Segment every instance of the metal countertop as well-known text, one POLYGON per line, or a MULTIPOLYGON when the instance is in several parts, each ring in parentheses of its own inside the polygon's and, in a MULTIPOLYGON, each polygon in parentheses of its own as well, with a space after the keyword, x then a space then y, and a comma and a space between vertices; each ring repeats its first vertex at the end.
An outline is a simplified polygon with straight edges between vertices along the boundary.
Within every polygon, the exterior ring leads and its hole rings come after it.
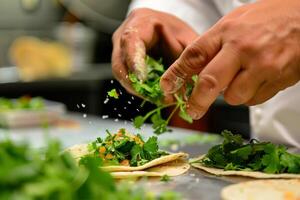
MULTIPOLYGON (((28 140, 31 145, 35 148, 39 148, 44 146, 45 131, 51 137, 59 139, 65 148, 76 144, 85 143, 95 139, 96 137, 105 136, 105 129, 115 131, 121 128, 125 128, 130 131, 136 132, 131 123, 123 121, 116 121, 109 119, 102 119, 98 117, 73 113, 65 116, 65 118, 71 119, 77 121, 80 125, 78 128, 61 128, 63 127, 50 128, 46 131, 42 128, 36 128, 18 129, 10 130, 0 129, 0 139, 7 134, 14 140, 19 141, 24 140, 28 140)), ((191 168, 188 173, 177 177, 172 177, 172 181, 166 183, 159 181, 147 181, 143 183, 149 190, 159 191, 164 190, 173 190, 181 193, 184 199, 191 200, 201 199, 202 200, 216 200, 220 199, 220 193, 223 187, 240 181, 249 180, 248 178, 234 178, 218 177, 208 174, 197 169, 191 168)), ((190 154, 190 159, 206 152, 213 144, 198 144, 196 145, 191 145, 179 147, 178 151, 183 151, 190 154)), ((200 134, 199 132, 183 129, 173 128, 173 131, 159 136, 160 140, 169 139, 177 139, 179 140, 183 138, 188 134, 200 134)), ((147 125, 142 128, 142 135, 146 138, 152 135, 152 131, 151 126, 147 125)))

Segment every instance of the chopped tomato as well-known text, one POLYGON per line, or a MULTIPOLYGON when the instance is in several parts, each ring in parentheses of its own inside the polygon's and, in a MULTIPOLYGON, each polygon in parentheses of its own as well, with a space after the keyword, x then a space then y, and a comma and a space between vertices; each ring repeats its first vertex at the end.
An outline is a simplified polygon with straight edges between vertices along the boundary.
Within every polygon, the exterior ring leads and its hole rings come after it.
POLYGON ((109 153, 108 153, 105 158, 108 159, 113 159, 113 155, 109 153))
POLYGON ((102 154, 106 152, 106 148, 103 146, 102 145, 99 149, 99 153, 103 153, 102 154))
POLYGON ((121 162, 120 164, 125 166, 129 166, 129 160, 126 159, 122 161, 121 162))

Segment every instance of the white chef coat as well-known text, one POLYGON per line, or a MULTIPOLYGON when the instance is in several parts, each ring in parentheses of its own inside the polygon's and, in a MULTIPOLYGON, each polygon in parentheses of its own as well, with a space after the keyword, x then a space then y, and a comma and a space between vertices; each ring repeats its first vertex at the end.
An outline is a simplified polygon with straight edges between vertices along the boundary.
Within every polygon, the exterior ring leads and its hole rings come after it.
MULTIPOLYGON (((281 92, 265 103, 255 106, 250 107, 250 120, 252 132, 252 137, 277 143, 283 143, 300 148, 300 131, 297 130, 300 128, 300 105, 300 83, 299 83, 281 92)), ((169 13, 175 15, 194 28, 197 32, 201 34, 215 23, 221 16, 226 14, 235 8, 248 3, 254 2, 256 0, 133 0, 130 6, 129 11, 135 8, 140 8, 145 7, 169 13)))

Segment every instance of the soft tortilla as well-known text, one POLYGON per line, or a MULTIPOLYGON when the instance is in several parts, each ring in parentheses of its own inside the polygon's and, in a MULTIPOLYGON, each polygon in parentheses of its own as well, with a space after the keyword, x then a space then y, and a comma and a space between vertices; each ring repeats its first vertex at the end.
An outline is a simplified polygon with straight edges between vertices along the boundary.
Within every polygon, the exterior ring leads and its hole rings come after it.
MULTIPOLYGON (((261 179, 268 179, 287 178, 285 179, 294 178, 299 178, 300 180, 300 174, 283 173, 281 174, 270 174, 262 172, 252 171, 240 171, 230 170, 226 170, 215 168, 207 167, 203 165, 200 163, 192 163, 191 165, 196 168, 203 170, 211 174, 213 174, 219 176, 240 176, 256 178, 261 179)), ((197 160, 201 159, 206 155, 203 155, 198 158, 192 160, 197 160)))
POLYGON ((277 200, 300 200, 300 179, 292 179, 290 180, 264 180, 244 182, 232 185, 226 187, 222 190, 221 195, 223 200, 270 200, 268 199, 277 200))
MULTIPOLYGON (((188 154, 180 152, 181 153, 176 153, 160 157, 145 164, 141 166, 134 167, 126 166, 109 166, 101 167, 104 171, 112 172, 112 175, 116 178, 128 178, 132 177, 153 176, 161 176, 165 175, 172 176, 177 176, 186 172, 190 167, 190 166, 185 159, 188 157, 188 154)), ((81 144, 70 147, 64 151, 71 153, 70 154, 78 161, 82 156, 89 154, 88 147, 87 149, 87 144, 81 144)))
POLYGON ((146 177, 160 177, 165 175, 170 176, 177 176, 183 174, 189 170, 190 166, 185 160, 181 159, 178 159, 173 161, 149 168, 144 171, 137 171, 117 172, 113 172, 111 173, 113 177, 121 179, 122 178, 127 178, 146 177))
POLYGON ((188 156, 187 154, 180 152, 181 153, 176 153, 164 156, 161 157, 153 160, 143 165, 134 167, 126 166, 106 166, 101 168, 105 170, 105 171, 114 172, 125 172, 136 171, 140 171, 156 166, 173 161, 179 159, 187 158, 188 156))

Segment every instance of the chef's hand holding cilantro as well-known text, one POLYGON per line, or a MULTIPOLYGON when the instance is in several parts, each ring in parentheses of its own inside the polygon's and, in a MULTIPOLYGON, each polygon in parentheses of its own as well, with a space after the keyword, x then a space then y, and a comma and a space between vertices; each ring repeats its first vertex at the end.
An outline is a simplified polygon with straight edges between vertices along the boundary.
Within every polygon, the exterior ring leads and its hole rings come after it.
MULTIPOLYGON (((147 72, 147 76, 144 80, 140 80, 136 74, 130 72, 128 76, 129 80, 131 81, 131 85, 134 91, 140 96, 144 98, 145 102, 149 102, 156 105, 156 108, 149 112, 143 116, 135 116, 133 123, 136 128, 140 128, 145 123, 147 119, 150 119, 153 125, 154 133, 159 134, 163 133, 171 129, 166 128, 176 111, 179 111, 179 116, 184 120, 190 123, 193 122, 192 118, 187 114, 186 109, 186 104, 185 100, 191 93, 194 84, 197 80, 197 76, 191 77, 190 83, 186 84, 185 91, 181 93, 174 94, 174 102, 166 104, 165 105, 163 92, 160 87, 160 81, 161 77, 165 71, 163 64, 161 59, 158 61, 148 56, 146 56, 145 60, 147 72), (163 109, 170 108, 174 108, 166 120, 163 118, 161 113, 163 109)), ((108 92, 108 97, 116 98, 117 94, 115 89, 108 92)), ((145 104, 143 103, 141 106, 145 104)))

